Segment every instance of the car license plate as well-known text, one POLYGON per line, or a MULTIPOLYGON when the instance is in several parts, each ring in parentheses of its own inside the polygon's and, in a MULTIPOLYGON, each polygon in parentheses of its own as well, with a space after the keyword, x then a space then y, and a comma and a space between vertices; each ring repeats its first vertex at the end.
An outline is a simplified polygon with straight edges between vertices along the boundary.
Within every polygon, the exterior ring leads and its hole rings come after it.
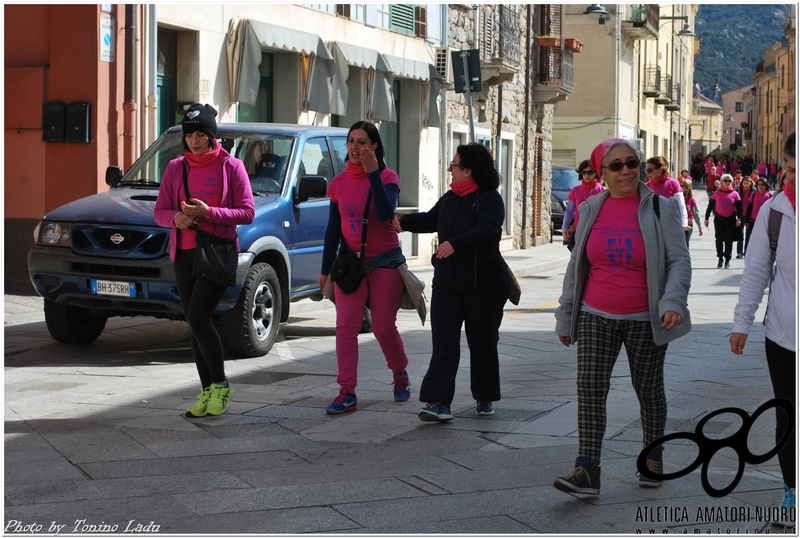
POLYGON ((91 280, 91 290, 94 295, 102 295, 128 297, 132 298, 136 297, 136 284, 133 282, 120 282, 100 280, 91 280))

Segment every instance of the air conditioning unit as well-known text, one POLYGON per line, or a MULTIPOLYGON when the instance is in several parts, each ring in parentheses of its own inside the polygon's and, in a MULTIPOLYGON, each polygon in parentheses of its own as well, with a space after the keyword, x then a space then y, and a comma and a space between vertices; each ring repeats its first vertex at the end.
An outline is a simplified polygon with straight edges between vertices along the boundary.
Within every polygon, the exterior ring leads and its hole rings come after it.
POLYGON ((442 89, 448 89, 453 87, 453 78, 451 60, 451 54, 454 49, 446 47, 436 47, 436 62, 435 66, 437 70, 443 78, 442 85, 442 89))

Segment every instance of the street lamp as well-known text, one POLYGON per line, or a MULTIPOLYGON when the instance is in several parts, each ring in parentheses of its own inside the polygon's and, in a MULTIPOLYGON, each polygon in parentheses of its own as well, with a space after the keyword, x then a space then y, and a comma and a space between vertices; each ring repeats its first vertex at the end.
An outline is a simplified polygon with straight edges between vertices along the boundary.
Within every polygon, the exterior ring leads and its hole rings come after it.
POLYGON ((685 21, 685 23, 682 30, 677 33, 678 36, 685 37, 696 37, 696 34, 693 32, 688 23, 689 18, 687 14, 687 16, 660 16, 658 21, 667 20, 681 20, 685 21))

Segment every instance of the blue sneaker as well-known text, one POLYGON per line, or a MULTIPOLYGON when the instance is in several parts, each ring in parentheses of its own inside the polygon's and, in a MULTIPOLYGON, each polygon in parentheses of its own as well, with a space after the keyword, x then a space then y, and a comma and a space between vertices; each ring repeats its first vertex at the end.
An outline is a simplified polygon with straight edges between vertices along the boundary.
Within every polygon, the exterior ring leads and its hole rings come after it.
MULTIPOLYGON (((646 466, 652 473, 663 474, 663 459, 662 455, 663 449, 663 445, 660 445, 651 451, 646 460, 646 466)), ((639 474, 637 470, 637 474, 639 477, 639 486, 644 487, 660 487, 662 484, 662 480, 658 479, 652 479, 639 474)))
POLYGON ((776 525, 787 527, 796 527, 796 501, 795 488, 789 488, 785 482, 784 484, 784 495, 783 500, 779 508, 779 516, 773 523, 776 525))
POLYGON ((357 399, 356 394, 348 393, 343 390, 340 393, 328 407, 326 411, 329 414, 340 414, 349 411, 353 411, 357 410, 357 399))
POLYGON ((490 415, 494 414, 493 406, 491 401, 477 401, 475 413, 477 415, 490 415))
POLYGON ((411 394, 409 378, 406 370, 401 374, 394 373, 394 379, 393 383, 394 387, 394 400, 398 402, 404 402, 408 400, 411 394))
POLYGON ((419 411, 418 416, 422 421, 432 421, 445 422, 453 419, 453 416, 448 405, 441 402, 434 401, 429 403, 419 411))
POLYGON ((554 479, 554 487, 562 491, 570 493, 577 493, 598 495, 600 491, 600 465, 593 463, 588 457, 578 457, 576 461, 575 468, 565 476, 554 479))

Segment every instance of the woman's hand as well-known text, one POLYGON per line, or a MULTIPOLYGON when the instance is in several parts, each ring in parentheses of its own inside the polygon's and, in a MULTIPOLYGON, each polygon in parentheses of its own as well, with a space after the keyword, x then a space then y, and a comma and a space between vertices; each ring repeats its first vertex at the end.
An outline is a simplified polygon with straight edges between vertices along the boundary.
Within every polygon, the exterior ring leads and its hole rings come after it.
POLYGON ((709 220, 707 219, 705 219, 704 222, 705 227, 708 229, 709 220))
POLYGON ((733 332, 730 337, 729 342, 730 340, 731 350, 734 354, 740 355, 743 354, 744 349, 748 335, 743 333, 733 332))
POLYGON ((703 234, 702 226, 699 226, 699 236, 702 236, 703 234))
POLYGON ((324 290, 328 280, 329 276, 321 274, 319 280, 319 288, 320 290, 324 290))
POLYGON ((570 346, 571 342, 571 338, 568 336, 563 336, 559 335, 558 337, 562 344, 568 347, 570 346))
POLYGON ((173 220, 177 228, 183 230, 188 228, 191 226, 196 224, 196 218, 191 217, 183 213, 176 213, 176 214, 173 220))
POLYGON ((400 222, 404 216, 404 213, 395 213, 392 220, 392 224, 395 230, 399 233, 403 232, 400 222))
POLYGON ((692 227, 690 226, 684 226, 684 231, 687 231, 692 229, 692 227))
POLYGON ((675 327, 683 322, 683 317, 677 313, 670 310, 665 313, 661 327, 667 330, 669 330, 675 327))
POLYGON ((436 258, 441 259, 446 258, 450 256, 454 253, 454 249, 449 242, 445 242, 440 244, 436 250, 436 258))
POLYGON ((365 147, 361 149, 360 158, 361 162, 366 173, 369 174, 379 169, 376 156, 374 152, 371 148, 365 147))
POLYGON ((188 204, 184 201, 181 202, 181 210, 184 214, 194 218, 201 218, 206 216, 209 212, 209 206, 201 200, 194 198, 190 198, 190 204, 188 204))

